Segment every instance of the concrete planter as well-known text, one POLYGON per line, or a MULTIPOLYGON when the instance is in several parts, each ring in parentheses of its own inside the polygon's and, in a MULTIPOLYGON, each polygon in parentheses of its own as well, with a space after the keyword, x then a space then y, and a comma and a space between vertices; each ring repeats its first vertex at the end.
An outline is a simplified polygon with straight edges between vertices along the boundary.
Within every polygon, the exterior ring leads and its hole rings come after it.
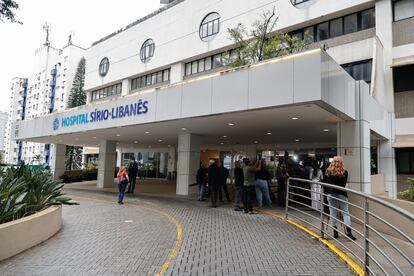
POLYGON ((42 242, 48 239, 60 230, 62 223, 62 210, 61 206, 52 206, 40 212, 30 216, 3 224, 0 224, 0 261, 13 256, 42 242))

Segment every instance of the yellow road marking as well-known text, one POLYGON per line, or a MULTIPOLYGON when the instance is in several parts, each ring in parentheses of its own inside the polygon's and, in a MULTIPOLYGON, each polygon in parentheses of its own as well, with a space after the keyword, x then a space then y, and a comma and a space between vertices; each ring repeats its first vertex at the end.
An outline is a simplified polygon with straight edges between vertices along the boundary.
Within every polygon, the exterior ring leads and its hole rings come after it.
MULTIPOLYGON (((136 206, 140 208, 155 212, 165 217, 169 220, 175 224, 177 233, 175 242, 167 258, 162 265, 159 270, 156 274, 156 276, 160 276, 164 274, 165 272, 169 267, 171 263, 176 257, 178 253, 182 240, 182 227, 178 220, 172 216, 165 212, 154 208, 143 206, 137 204, 130 204, 135 206, 136 206)), ((72 198, 76 199, 76 198, 95 201, 98 202, 113 204, 115 205, 116 203, 112 201, 92 198, 85 197, 79 196, 72 196, 72 198)), ((125 205, 131 205, 127 204, 125 205)))
POLYGON ((279 219, 283 220, 292 225, 298 228, 317 239, 323 244, 326 246, 334 253, 351 268, 355 275, 359 276, 363 276, 364 272, 363 268, 359 265, 344 252, 335 245, 329 241, 325 239, 322 238, 322 237, 311 230, 300 224, 296 222, 291 220, 287 220, 282 216, 276 213, 269 211, 262 210, 261 212, 263 213, 279 219))

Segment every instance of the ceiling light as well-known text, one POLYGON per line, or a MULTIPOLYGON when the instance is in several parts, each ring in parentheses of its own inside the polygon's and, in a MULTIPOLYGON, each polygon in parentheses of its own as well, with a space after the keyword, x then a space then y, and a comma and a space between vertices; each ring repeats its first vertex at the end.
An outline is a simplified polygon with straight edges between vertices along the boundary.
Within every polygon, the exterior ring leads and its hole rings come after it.
POLYGON ((120 134, 116 134, 117 138, 118 137, 122 136, 120 134))
POLYGON ((158 142, 163 142, 163 140, 161 139, 159 139, 158 142))
POLYGON ((148 131, 146 131, 145 134, 150 134, 150 132, 148 131))
POLYGON ((295 142, 299 142, 301 140, 299 139, 295 139, 295 142))
POLYGON ((228 123, 228 126, 234 126, 236 124, 232 123, 228 123))
POLYGON ((183 131, 185 131, 188 130, 184 127, 180 129, 183 131))
POLYGON ((95 137, 94 135, 93 139, 97 139, 96 135, 95 137))
POLYGON ((323 129, 323 132, 329 132, 329 129, 323 129))
POLYGON ((293 117, 290 119, 294 120, 298 120, 300 118, 296 117, 293 117))
POLYGON ((135 144, 139 143, 137 142, 139 141, 134 141, 135 144))
POLYGON ((270 132, 268 132, 267 135, 272 135, 272 133, 270 132))
POLYGON ((226 135, 221 136, 224 138, 225 138, 229 137, 226 135))
POLYGON ((224 142, 219 143, 222 145, 224 145, 224 142))
POLYGON ((254 141, 255 144, 258 144, 258 141, 254 141))
POLYGON ((170 146, 172 145, 168 145, 168 148, 172 147, 170 146))

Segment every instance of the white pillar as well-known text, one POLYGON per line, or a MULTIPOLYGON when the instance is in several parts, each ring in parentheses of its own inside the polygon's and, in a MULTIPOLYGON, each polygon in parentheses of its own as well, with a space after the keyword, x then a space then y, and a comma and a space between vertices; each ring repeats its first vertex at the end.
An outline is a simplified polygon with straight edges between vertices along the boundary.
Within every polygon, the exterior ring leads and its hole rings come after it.
POLYGON ((168 162, 167 166, 168 166, 167 170, 171 175, 172 176, 174 171, 178 170, 177 169, 177 161, 176 148, 174 147, 172 147, 168 149, 168 162))
POLYGON ((383 174, 385 178, 385 191, 388 192, 388 196, 392 198, 396 198, 397 194, 397 175, 396 170, 395 149, 392 147, 395 142, 395 116, 392 112, 387 119, 387 127, 389 134, 390 140, 384 140, 379 142, 378 153, 378 173, 383 174))
POLYGON ((338 154, 343 157, 346 169, 347 169, 349 174, 348 179, 348 187, 355 190, 367 193, 371 193, 370 156, 370 131, 369 122, 359 120, 355 121, 338 122, 338 133, 337 140, 338 154))
POLYGON ((192 134, 181 134, 178 138, 178 155, 177 176, 176 193, 179 195, 190 195, 196 192, 196 188, 194 187, 190 189, 189 185, 196 183, 196 177, 197 171, 199 167, 200 157, 200 136, 192 134))
POLYGON ((53 174, 54 179, 57 180, 64 173, 65 169, 65 161, 66 145, 62 144, 55 144, 52 150, 53 150, 50 167, 53 174))
POLYGON ((116 141, 105 141, 100 142, 99 152, 98 175, 97 187, 101 188, 114 187, 114 176, 116 160, 116 141))
POLYGON ((183 80, 183 76, 185 75, 184 69, 185 71, 184 64, 182 63, 176 63, 171 66, 170 77, 170 82, 171 84, 175 83, 180 82, 183 80))

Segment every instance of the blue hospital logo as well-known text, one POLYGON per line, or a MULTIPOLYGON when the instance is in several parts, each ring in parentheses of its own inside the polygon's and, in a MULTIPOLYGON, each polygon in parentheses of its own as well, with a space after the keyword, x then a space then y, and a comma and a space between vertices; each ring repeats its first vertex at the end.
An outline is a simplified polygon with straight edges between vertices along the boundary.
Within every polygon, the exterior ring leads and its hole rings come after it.
POLYGON ((55 118, 53 122, 53 129, 56 130, 59 128, 59 119, 57 118, 55 118))

